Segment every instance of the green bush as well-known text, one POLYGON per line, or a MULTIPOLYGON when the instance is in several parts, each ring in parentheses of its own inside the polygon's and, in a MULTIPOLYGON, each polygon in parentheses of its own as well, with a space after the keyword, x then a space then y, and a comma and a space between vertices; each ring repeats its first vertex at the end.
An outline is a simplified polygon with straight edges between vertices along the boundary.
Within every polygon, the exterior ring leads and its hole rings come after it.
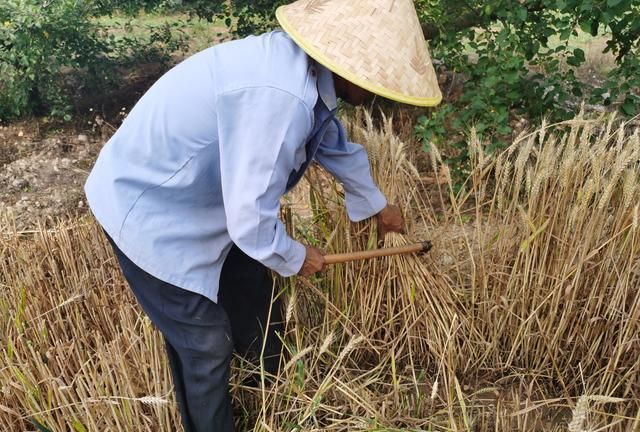
POLYGON ((68 109, 64 101, 60 71, 61 67, 72 67, 93 66, 99 54, 105 51, 106 47, 103 42, 93 36, 95 32, 88 19, 86 5, 80 4, 76 7, 74 1, 61 1, 43 5, 38 2, 21 0, 6 0, 0 4, 0 20, 3 24, 0 30, 0 42, 4 48, 0 52, 0 63, 4 77, 0 102, 0 114, 1 118, 14 117, 34 112, 39 113, 45 108, 45 104, 52 104, 54 114, 68 109))
POLYGON ((501 0, 459 2, 452 0, 417 0, 416 4, 424 24, 425 33, 430 37, 433 56, 442 61, 443 68, 462 82, 463 90, 460 97, 450 101, 419 120, 416 130, 428 149, 428 143, 444 140, 455 148, 451 152, 454 167, 463 174, 467 158, 463 132, 473 125, 490 152, 503 147, 512 139, 510 121, 522 116, 536 121, 544 116, 554 121, 572 117, 583 100, 598 105, 617 103, 623 114, 634 115, 640 105, 640 64, 638 60, 640 36, 640 4, 635 0, 524 0, 517 2, 501 0), (591 84, 578 80, 575 72, 585 61, 585 52, 571 43, 572 38, 586 33, 590 36, 607 36, 607 51, 616 54, 616 66, 601 84, 591 84))
MULTIPOLYGON (((491 150, 503 147, 510 139, 512 119, 522 116, 536 120, 545 115, 553 120, 569 117, 583 99, 598 104, 617 104, 625 115, 635 115, 640 104, 638 88, 640 84, 640 6, 637 0, 485 0, 414 0, 434 57, 439 60, 440 68, 464 83, 461 95, 421 118, 416 130, 425 143, 439 138, 454 146, 453 156, 462 162, 466 160, 463 131, 474 125, 491 150), (581 31, 594 35, 608 35, 607 49, 616 55, 617 64, 600 85, 591 88, 576 78, 575 71, 585 60, 585 52, 569 43, 581 31)), ((118 82, 118 67, 150 59, 167 61, 169 52, 184 46, 185 35, 177 23, 149 30, 146 38, 130 35, 116 36, 95 19, 115 12, 134 14, 141 10, 179 10, 209 20, 222 20, 236 38, 275 28, 274 11, 287 0, 236 0, 232 1, 186 0, 42 0, 2 0, 0 7, 0 119, 13 118, 33 113, 68 117, 71 111, 70 97, 73 89, 103 90, 118 82)))
POLYGON ((168 61, 168 53, 184 45, 184 37, 167 26, 149 31, 149 36, 144 38, 127 35, 118 37, 98 24, 94 18, 113 11, 112 7, 99 2, 70 0, 3 0, 0 5, 0 71, 2 78, 0 85, 0 119, 10 119, 32 114, 54 116, 70 120, 72 108, 71 97, 79 88, 88 93, 104 91, 118 82, 117 68, 143 60, 168 61))
POLYGON ((290 3, 292 1, 282 0, 236 0, 228 2, 224 1, 196 0, 184 0, 181 4, 184 9, 199 17, 209 20, 216 19, 220 19, 224 21, 232 34, 236 37, 244 37, 253 34, 259 34, 271 30, 278 25, 275 19, 275 11, 280 5, 290 3))

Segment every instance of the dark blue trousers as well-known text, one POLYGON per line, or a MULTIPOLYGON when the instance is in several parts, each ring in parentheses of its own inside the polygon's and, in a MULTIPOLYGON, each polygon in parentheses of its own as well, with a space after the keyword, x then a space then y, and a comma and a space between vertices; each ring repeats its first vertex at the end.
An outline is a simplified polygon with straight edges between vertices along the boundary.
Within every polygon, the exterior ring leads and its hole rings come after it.
POLYGON ((185 432, 233 432, 234 428, 231 401, 228 389, 231 357, 234 348, 239 355, 253 362, 258 362, 262 353, 265 372, 275 373, 278 367, 282 345, 277 335, 282 329, 280 303, 277 299, 271 307, 273 283, 268 269, 242 252, 238 247, 233 247, 224 263, 221 277, 218 304, 201 295, 184 290, 160 280, 142 270, 127 258, 107 236, 114 249, 124 275, 140 306, 163 335, 170 364, 176 397, 179 407, 185 432), (262 352, 265 333, 267 338, 262 352), (272 317, 268 321, 270 307, 272 317))

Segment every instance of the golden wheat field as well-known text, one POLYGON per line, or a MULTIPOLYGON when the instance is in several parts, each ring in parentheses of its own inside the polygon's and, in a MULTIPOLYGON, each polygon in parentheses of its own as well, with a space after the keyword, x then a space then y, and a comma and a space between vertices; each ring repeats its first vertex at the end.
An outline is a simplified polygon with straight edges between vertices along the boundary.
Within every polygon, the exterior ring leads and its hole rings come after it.
MULTIPOLYGON (((590 121, 582 117, 521 134, 505 152, 494 156, 486 155, 472 130, 468 140, 474 170, 460 193, 455 193, 436 147, 430 153, 434 173, 440 173, 436 184, 424 185, 403 143, 387 119, 377 128, 366 112, 348 122, 352 138, 368 147, 375 177, 390 201, 400 203, 409 221, 408 235, 386 237, 387 247, 429 238, 435 247, 425 256, 399 256, 333 266, 322 277, 277 280, 277 295, 285 296, 286 352, 277 376, 264 376, 260 389, 241 386, 251 367, 235 362, 232 379, 238 430, 275 431, 639 431, 640 422, 640 132, 609 117, 590 121)), ((87 217, 52 228, 20 233, 6 220, 0 232, 0 429, 4 431, 180 431, 161 339, 139 310, 98 227, 87 217)), ((331 253, 376 247, 375 226, 347 222, 340 189, 316 168, 307 176, 308 199, 306 212, 282 212, 295 236, 312 241, 331 253)))

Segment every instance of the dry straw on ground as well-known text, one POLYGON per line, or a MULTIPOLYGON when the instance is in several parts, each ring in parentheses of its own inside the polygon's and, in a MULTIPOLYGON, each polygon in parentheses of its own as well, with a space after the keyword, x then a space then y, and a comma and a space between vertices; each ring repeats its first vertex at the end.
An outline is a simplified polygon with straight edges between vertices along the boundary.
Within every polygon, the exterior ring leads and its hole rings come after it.
MULTIPOLYGON (((398 202, 411 220, 409 235, 388 237, 388 246, 430 237, 435 247, 426 257, 397 257, 333 266, 322 279, 279 281, 280 295, 286 296, 286 354, 278 377, 264 377, 264 388, 252 389, 240 385, 250 368, 234 368, 233 391, 242 430, 271 431, 516 430, 523 431, 636 430, 640 429, 640 329, 639 134, 614 121, 577 119, 520 136, 508 150, 497 157, 486 155, 472 132, 469 143, 475 169, 460 195, 454 195, 449 184, 425 187, 415 180, 419 177, 388 121, 377 131, 364 113, 349 123, 355 141, 366 143, 371 154, 374 174, 390 200, 398 202)), ((34 421, 54 431, 175 431, 177 415, 160 337, 137 308, 98 229, 88 218, 56 228, 23 235, 2 224, 0 251, 0 429, 10 431, 33 430, 34 421)), ((287 216, 298 237, 313 238, 330 253, 374 247, 376 240, 373 226, 346 222, 339 186, 317 187, 326 181, 323 172, 310 173, 310 221, 287 216)), ((434 172, 440 172, 438 153, 433 151, 434 172)))

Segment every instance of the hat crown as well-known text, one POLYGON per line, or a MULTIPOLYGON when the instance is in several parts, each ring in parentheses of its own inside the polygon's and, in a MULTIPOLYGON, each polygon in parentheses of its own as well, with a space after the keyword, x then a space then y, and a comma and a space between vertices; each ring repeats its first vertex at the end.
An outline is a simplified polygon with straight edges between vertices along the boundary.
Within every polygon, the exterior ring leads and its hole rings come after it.
POLYGON ((425 106, 435 105, 442 100, 436 77, 412 0, 300 0, 277 9, 277 17, 284 30, 313 58, 344 78, 375 93, 398 101, 425 106))

